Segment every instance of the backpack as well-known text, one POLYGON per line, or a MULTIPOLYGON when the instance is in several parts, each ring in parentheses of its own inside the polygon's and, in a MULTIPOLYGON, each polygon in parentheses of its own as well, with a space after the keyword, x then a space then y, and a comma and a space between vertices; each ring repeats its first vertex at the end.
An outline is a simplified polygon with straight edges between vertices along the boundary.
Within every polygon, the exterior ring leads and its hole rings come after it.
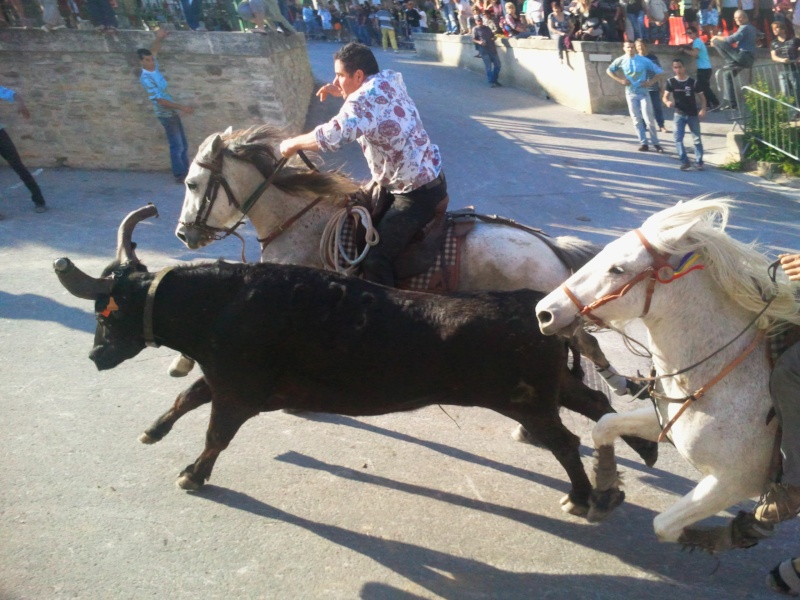
POLYGON ((649 0, 647 3, 647 14, 649 18, 659 23, 664 21, 667 17, 668 11, 666 3, 662 0, 649 0))

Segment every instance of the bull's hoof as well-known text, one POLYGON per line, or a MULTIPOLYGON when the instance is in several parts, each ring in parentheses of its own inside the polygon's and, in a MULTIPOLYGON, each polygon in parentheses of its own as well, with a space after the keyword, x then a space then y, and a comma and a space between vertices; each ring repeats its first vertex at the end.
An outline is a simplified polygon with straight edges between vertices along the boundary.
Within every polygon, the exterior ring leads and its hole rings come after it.
POLYGON ((590 508, 586 519, 590 522, 599 522, 607 518, 610 513, 624 501, 626 493, 618 488, 611 488, 605 491, 593 490, 590 497, 590 508))
POLYGON ((150 445, 159 442, 162 438, 149 435, 147 431, 140 435, 138 439, 141 443, 150 445))
POLYGON ((179 487, 185 490, 192 491, 196 491, 203 487, 205 482, 203 480, 197 481, 194 476, 190 474, 185 473, 180 475, 176 482, 179 487))
POLYGON ((512 432, 511 437, 517 442, 529 444, 535 447, 544 448, 544 446, 540 443, 538 439, 533 436, 526 428, 519 424, 516 429, 512 432))
POLYGON ((576 503, 567 493, 560 501, 562 511, 577 517, 586 517, 589 512, 589 505, 576 503))
POLYGON ((184 377, 192 370, 195 364, 194 360, 183 355, 178 355, 172 362, 168 370, 168 374, 172 377, 184 377))

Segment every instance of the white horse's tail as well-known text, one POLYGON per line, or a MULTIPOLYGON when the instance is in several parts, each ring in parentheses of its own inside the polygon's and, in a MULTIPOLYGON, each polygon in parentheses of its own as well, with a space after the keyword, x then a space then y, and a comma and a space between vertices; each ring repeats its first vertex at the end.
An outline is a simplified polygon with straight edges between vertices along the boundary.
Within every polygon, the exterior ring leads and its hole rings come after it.
POLYGON ((581 268, 590 260, 599 253, 602 248, 588 241, 572 236, 558 236, 560 237, 546 239, 562 262, 573 272, 581 268))

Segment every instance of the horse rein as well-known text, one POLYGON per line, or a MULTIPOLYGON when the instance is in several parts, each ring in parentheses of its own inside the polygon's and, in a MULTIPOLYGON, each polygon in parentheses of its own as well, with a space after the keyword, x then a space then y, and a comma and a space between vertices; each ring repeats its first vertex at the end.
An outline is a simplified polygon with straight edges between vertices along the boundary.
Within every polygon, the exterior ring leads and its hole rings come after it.
MULTIPOLYGON (((275 164, 271 174, 262 173, 265 179, 241 204, 237 199, 230 185, 222 172, 224 156, 252 163, 225 148, 210 163, 195 158, 195 163, 200 167, 208 170, 210 174, 200 207, 193 223, 189 224, 184 224, 202 232, 212 239, 221 240, 231 235, 238 237, 242 243, 242 262, 246 262, 245 253, 245 241, 236 231, 243 223, 248 213, 289 161, 289 157, 281 157, 275 164), (241 214, 240 219, 230 228, 208 226, 208 220, 217 198, 220 187, 224 189, 229 203, 235 207, 241 214)), ((262 249, 296 221, 322 199, 319 198, 288 219, 266 238, 259 239, 262 249)), ((316 167, 308 158, 302 150, 297 153, 309 169, 317 171, 316 167)))

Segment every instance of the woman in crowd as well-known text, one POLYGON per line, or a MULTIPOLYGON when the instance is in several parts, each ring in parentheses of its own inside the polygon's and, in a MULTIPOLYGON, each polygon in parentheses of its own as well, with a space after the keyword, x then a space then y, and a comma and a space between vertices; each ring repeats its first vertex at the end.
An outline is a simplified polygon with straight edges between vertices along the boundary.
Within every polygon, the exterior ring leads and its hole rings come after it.
POLYGON ((564 58, 564 54, 570 47, 570 36, 573 30, 573 24, 569 17, 565 14, 560 0, 556 0, 551 3, 552 11, 548 18, 548 27, 551 37, 556 39, 557 43, 559 58, 563 64, 564 58))

